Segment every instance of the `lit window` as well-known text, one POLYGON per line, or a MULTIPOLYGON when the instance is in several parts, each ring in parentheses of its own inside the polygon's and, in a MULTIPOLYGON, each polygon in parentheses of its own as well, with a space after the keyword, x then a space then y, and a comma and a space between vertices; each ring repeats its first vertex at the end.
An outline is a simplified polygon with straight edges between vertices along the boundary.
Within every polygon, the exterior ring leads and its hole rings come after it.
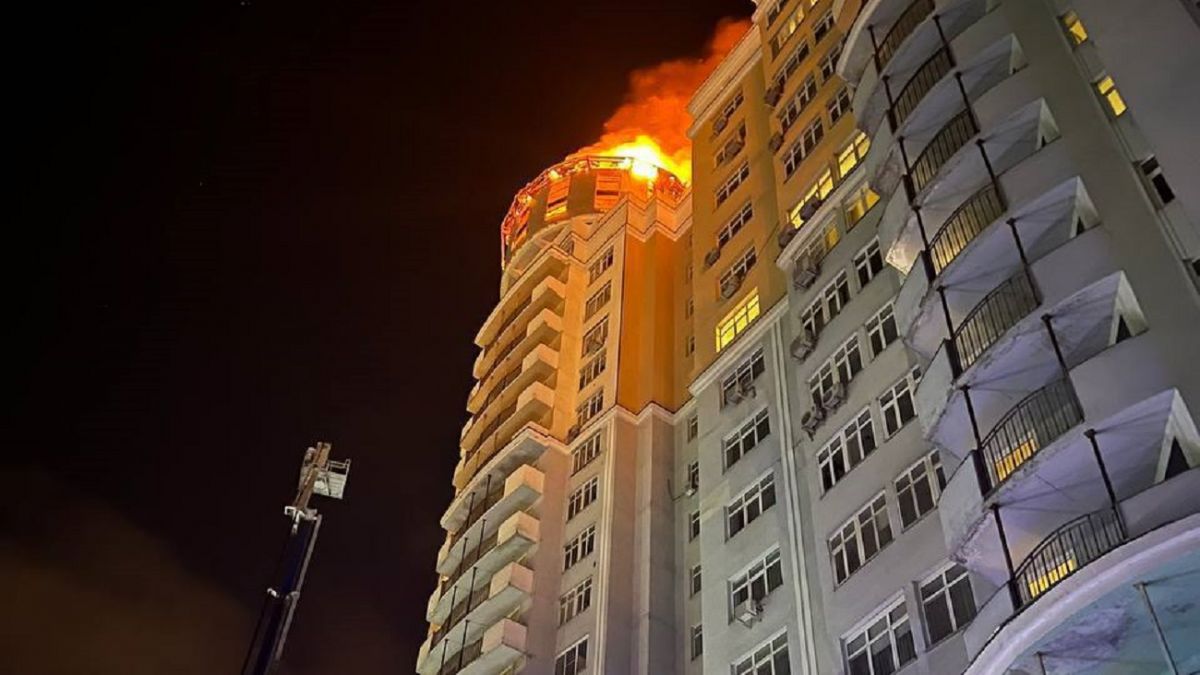
POLYGON ((754 562, 743 572, 729 581, 731 607, 736 607, 749 599, 760 601, 783 584, 783 576, 780 552, 778 548, 774 548, 762 557, 754 562))
POLYGON ((591 436, 572 452, 572 474, 578 473, 582 469, 588 465, 599 456, 601 449, 601 433, 596 433, 591 436))
POLYGON ((738 305, 717 325, 715 333, 716 337, 716 347, 718 352, 733 342, 736 337, 744 332, 760 315, 761 311, 759 297, 757 289, 752 289, 738 305))
POLYGON ((931 644, 936 643, 962 628, 974 618, 976 611, 975 603, 969 577, 965 568, 958 564, 952 564, 920 585, 921 601, 931 644))
POLYGON ((545 217, 547 220, 564 214, 566 213, 568 196, 570 183, 570 177, 566 177, 551 182, 547 196, 546 214, 545 217))
POLYGON ((726 507, 727 529, 727 538, 732 538, 776 503, 776 498, 773 474, 769 474, 757 482, 730 502, 726 507))
POLYGON ((835 583, 840 584, 869 561, 893 540, 884 494, 880 493, 866 506, 840 528, 829 540, 829 548, 832 559, 835 583))
POLYGON ((839 175, 843 177, 847 176, 850 172, 860 164, 865 157, 870 146, 870 141, 866 134, 860 131, 851 142, 838 153, 838 161, 839 175))
POLYGON ((788 675, 791 671, 786 632, 782 632, 761 645, 735 663, 733 670, 733 675, 788 675))
POLYGON ((598 495, 598 477, 594 476, 570 494, 568 501, 567 519, 570 520, 580 513, 595 501, 598 495))
POLYGON ((1069 38, 1073 45, 1079 45, 1088 40, 1088 35, 1076 12, 1070 11, 1059 18, 1069 38))
POLYGON ((559 617, 560 625, 564 624, 587 609, 590 605, 592 590, 592 580, 590 577, 575 587, 569 590, 560 598, 559 617))
POLYGON ((791 36, 797 31, 804 17, 803 5, 798 5, 792 14, 788 18, 784 24, 774 37, 772 41, 773 56, 777 56, 791 36))
POLYGON ((586 670, 587 664, 588 638, 586 637, 561 653, 556 657, 554 675, 578 675, 586 670))
POLYGON ((901 427, 916 416, 913 400, 913 394, 920 379, 921 373, 919 367, 914 369, 880 396, 879 402, 884 422, 885 434, 889 437, 899 431, 901 427))
POLYGON ((864 628, 855 631, 843 639, 844 654, 847 664, 847 675, 888 675, 895 672, 916 658, 915 644, 903 597, 896 603, 865 622, 864 628))
POLYGON ((816 195, 823 200, 833 191, 835 184, 833 174, 831 169, 825 169, 825 171, 820 175, 815 183, 816 195))
POLYGON ((564 570, 570 569, 581 560, 594 552, 596 535, 595 526, 591 525, 567 543, 564 547, 564 570))
POLYGON ((723 448, 724 468, 728 469, 766 438, 770 433, 770 424, 767 409, 763 408, 723 441, 723 448))
POLYGON ((1127 108, 1111 76, 1106 76, 1094 83, 1095 88, 1098 93, 1105 101, 1114 116, 1120 116, 1126 112, 1127 108))
POLYGON ((844 209, 847 223, 847 229, 851 228, 861 220, 879 200, 879 196, 867 185, 862 185, 854 192, 846 202, 844 209))
POLYGON ((608 169, 595 171, 595 184, 594 205, 597 210, 607 210, 613 207, 619 201, 622 175, 620 171, 608 169))
POLYGON ((857 253, 852 260, 856 271, 860 289, 864 287, 883 270, 883 262, 878 240, 875 239, 857 253))
POLYGON ((894 480, 903 528, 908 528, 935 507, 941 490, 945 484, 945 477, 937 451, 935 450, 924 457, 894 480))

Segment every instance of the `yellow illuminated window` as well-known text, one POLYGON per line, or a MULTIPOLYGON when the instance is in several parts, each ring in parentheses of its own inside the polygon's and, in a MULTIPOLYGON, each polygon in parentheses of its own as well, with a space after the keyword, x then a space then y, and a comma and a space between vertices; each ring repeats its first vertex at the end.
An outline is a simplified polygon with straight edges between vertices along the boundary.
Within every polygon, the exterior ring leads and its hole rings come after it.
POLYGON ((831 193, 834 187, 834 181, 831 169, 826 169, 818 179, 815 186, 817 191, 817 195, 823 200, 831 193))
POLYGON ((865 133, 859 132, 856 136, 853 141, 840 151, 838 157, 838 162, 839 174, 844 177, 848 175, 865 157, 870 145, 870 141, 865 133))
POLYGON ((549 219, 564 214, 567 208, 567 199, 570 183, 570 177, 558 179, 551 182, 547 196, 546 219, 549 219))
POLYGON ((847 223, 847 229, 851 228, 878 202, 879 197, 869 186, 863 185, 852 196, 847 202, 845 208, 847 223))
POLYGON ((1119 116, 1125 113, 1127 108, 1110 75, 1106 76, 1096 82, 1094 86, 1099 94, 1106 102, 1114 116, 1119 116))
POLYGON ((835 223, 830 223, 825 230, 824 237, 826 248, 828 250, 832 249, 840 240, 841 236, 840 232, 835 223))
POLYGON ((595 193, 594 200, 595 208, 599 210, 606 210, 614 207, 620 197, 621 177, 621 172, 614 170, 600 170, 595 173, 595 193))
POLYGON ((716 348, 718 352, 733 342, 735 338, 746 330, 759 316, 761 311, 758 293, 756 287, 742 300, 738 304, 716 327, 716 348))
POLYGON ((1066 31, 1069 38, 1074 45, 1079 45, 1088 40, 1088 35, 1077 14, 1072 10, 1060 17, 1063 26, 1066 31))
POLYGON ((1069 557, 1068 559, 1036 578, 1032 579, 1027 582, 1030 599, 1035 598, 1053 586, 1072 572, 1078 567, 1074 557, 1069 557))

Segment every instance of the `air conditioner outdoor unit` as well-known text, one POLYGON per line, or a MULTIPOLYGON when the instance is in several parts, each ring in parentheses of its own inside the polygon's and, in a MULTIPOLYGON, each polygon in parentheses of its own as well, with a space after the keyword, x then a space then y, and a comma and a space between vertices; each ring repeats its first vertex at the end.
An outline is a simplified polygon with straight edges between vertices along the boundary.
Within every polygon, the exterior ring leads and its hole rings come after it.
POLYGON ((724 130, 728 124, 729 118, 723 115, 714 119, 713 126, 713 132, 714 136, 724 130))
POLYGON ((783 139, 783 134, 776 132, 769 138, 768 146, 771 152, 776 152, 782 147, 783 139))
POLYGON ((801 420, 802 429, 808 434, 811 440, 816 430, 824 419, 824 411, 818 404, 810 411, 804 413, 801 420))
POLYGON ((753 598, 748 598, 737 605, 734 609, 734 617, 742 624, 748 627, 752 625, 761 617, 762 611, 762 605, 760 601, 753 598))
POLYGON ((689 481, 685 489, 685 496, 691 497, 695 495, 697 491, 697 487, 695 483, 689 481))
POLYGON ((720 258, 721 251, 719 247, 712 249, 705 254, 703 261, 705 269, 711 268, 720 258))
POLYGON ((744 141, 740 138, 730 143, 726 148, 725 155, 725 159, 732 157, 742 150, 744 146, 744 141))
POLYGON ((806 221, 814 216, 823 203, 822 199, 819 197, 814 197, 801 206, 799 213, 799 216, 802 221, 806 221))
POLYGON ((736 404, 741 402, 744 398, 744 394, 741 387, 735 387, 726 394, 725 400, 727 404, 736 404))
POLYGON ((786 248, 788 245, 795 237, 799 230, 789 224, 785 224, 778 234, 778 244, 781 249, 786 248))
POLYGON ((820 264, 806 256, 798 260, 793 271, 793 281, 797 288, 806 289, 810 287, 816 280, 820 272, 820 264))
POLYGON ((830 411, 836 410, 845 401, 846 395, 846 386, 839 381, 824 394, 822 402, 822 406, 825 410, 830 411))
POLYGON ((743 396, 749 398, 755 398, 757 393, 756 388, 752 384, 746 383, 739 383, 738 388, 743 396))
POLYGON ((568 442, 572 441, 580 435, 581 427, 578 423, 570 427, 567 433, 567 438, 568 442))
POLYGON ((720 292, 722 299, 727 300, 733 297, 740 287, 744 277, 740 274, 735 274, 721 283, 720 292))
POLYGON ((803 361, 812 351, 815 347, 817 339, 816 335, 810 330, 804 327, 791 344, 791 355, 799 361, 803 361))
POLYGON ((764 99, 767 104, 774 107, 779 101, 783 92, 783 84, 777 82, 767 89, 765 93, 764 99))

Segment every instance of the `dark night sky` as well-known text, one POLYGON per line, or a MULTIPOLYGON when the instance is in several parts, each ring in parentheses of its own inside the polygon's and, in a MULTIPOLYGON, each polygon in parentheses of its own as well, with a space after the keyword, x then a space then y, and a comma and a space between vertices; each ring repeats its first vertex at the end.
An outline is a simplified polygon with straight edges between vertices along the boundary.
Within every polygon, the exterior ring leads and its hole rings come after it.
POLYGON ((0 527, 0 576, 7 584, 0 638, 0 671, 8 673, 235 673, 282 534, 282 515, 304 447, 320 438, 334 441, 335 456, 354 458, 346 502, 320 505, 327 517, 286 658, 290 675, 410 672, 425 629, 423 616, 442 533, 435 522, 446 504, 475 350, 470 340, 497 295, 498 223, 514 190, 546 166, 598 136, 604 119, 621 101, 629 70, 700 51, 719 17, 749 14, 749 0, 629 0, 586 2, 411 3, 400 0, 166 2, 152 8, 96 2, 91 14, 75 14, 71 4, 42 3, 47 16, 8 24, 18 47, 7 86, 16 199, 7 251, 10 415, 0 527))

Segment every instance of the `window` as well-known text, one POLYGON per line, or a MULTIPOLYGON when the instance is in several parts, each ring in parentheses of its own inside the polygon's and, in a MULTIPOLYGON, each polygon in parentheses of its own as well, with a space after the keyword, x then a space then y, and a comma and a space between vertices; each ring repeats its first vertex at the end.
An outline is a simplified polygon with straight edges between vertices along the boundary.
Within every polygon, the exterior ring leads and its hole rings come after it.
POLYGON ((744 97, 742 92, 740 89, 725 105, 722 109, 721 116, 727 119, 732 116, 744 101, 744 97))
POLYGON ((586 424, 602 410, 603 406, 603 389, 596 392, 577 407, 577 422, 581 427, 586 424))
POLYGON ((838 41, 830 50, 821 61, 819 65, 823 81, 829 81, 836 73, 836 65, 841 53, 842 47, 842 43, 838 41))
POLYGON ((591 525, 567 543, 564 547, 564 571, 569 569, 581 560, 594 552, 596 534, 594 525, 591 525))
POLYGON ((1166 180, 1161 167, 1155 156, 1151 156, 1138 164, 1146 180, 1153 189, 1159 204, 1164 206, 1175 200, 1175 195, 1172 189, 1166 180))
POLYGON ((715 164, 719 165, 723 164, 741 152, 745 145, 746 129, 744 122, 735 131, 726 141, 716 154, 715 159, 715 164))
POLYGON ((698 461, 692 461, 688 463, 686 471, 687 471, 686 485, 691 489, 694 490, 698 489, 700 480, 699 471, 699 466, 698 461))
POLYGON ((780 114, 781 126, 784 131, 791 128, 803 110, 816 96, 817 86, 814 77, 809 75, 799 87, 796 92, 780 114))
POLYGON ((716 195, 716 204, 718 206, 728 199, 731 195, 749 176, 750 171, 748 163, 743 163, 738 169, 734 171, 718 189, 716 195))
POLYGON ((965 568, 958 564, 952 564, 920 585, 920 593, 925 622, 929 635, 930 644, 934 644, 959 630, 972 620, 976 613, 976 609, 969 577, 965 568))
POLYGON ((605 284, 587 300, 585 307, 585 319, 589 319, 611 299, 611 281, 605 284))
POLYGON ((726 470, 739 460, 770 434, 770 428, 769 417, 767 409, 763 408, 731 435, 723 440, 723 450, 724 466, 726 470))
POLYGON ((555 661, 555 668, 554 675, 578 675, 586 670, 587 664, 588 638, 585 637, 558 655, 555 661))
POLYGON ((602 169, 595 172, 594 206, 598 210, 607 210, 613 207, 619 201, 621 188, 622 172, 610 169, 602 169))
POLYGON ((946 480, 937 451, 935 450, 924 457, 899 476, 894 482, 898 500, 902 527, 906 529, 935 508, 941 490, 945 485, 946 480))
POLYGON ((551 181, 547 195, 546 211, 545 218, 550 219, 565 214, 567 209, 567 199, 569 191, 570 181, 569 177, 551 181))
POLYGON ((864 324, 867 331, 869 344, 871 348, 872 356, 877 356, 898 337, 898 332, 893 310, 893 304, 889 303, 882 308, 864 324))
POLYGON ((614 259, 613 249, 610 247, 594 262, 589 266, 589 283, 595 282, 601 274, 612 266, 614 259))
POLYGON ((862 185, 854 192, 846 202, 844 208, 848 230, 861 220, 879 200, 879 196, 867 185, 862 185))
POLYGON ((914 368, 911 372, 894 385, 879 398, 879 402, 884 422, 885 435, 889 437, 897 432, 905 424, 915 416, 915 410, 913 402, 913 393, 920 378, 920 368, 914 368))
POLYGON ((818 20, 814 26, 813 32, 814 40, 818 42, 832 30, 834 23, 832 12, 828 12, 818 20))
POLYGON ((590 577, 568 591, 560 598, 559 611, 559 625, 564 624, 587 609, 590 605, 592 590, 592 580, 590 577))
POLYGON ((694 353, 695 349, 695 337, 692 335, 687 335, 685 342, 685 355, 690 356, 694 353))
POLYGON ((803 5, 798 5, 791 15, 787 19, 781 29, 777 32, 772 40, 772 55, 777 56, 781 52, 783 47, 789 39, 798 29, 804 17, 803 5))
POLYGON ((718 281, 718 289, 725 288, 727 283, 736 283, 732 280, 738 279, 737 284, 740 284, 740 280, 745 278, 749 271, 757 263, 756 251, 752 245, 728 267, 721 275, 718 281))
POLYGON ((748 599, 760 601, 766 597, 774 590, 783 585, 781 558, 779 549, 775 548, 753 563, 742 573, 730 580, 729 585, 730 591, 731 607, 737 607, 748 599))
POLYGON ((789 177, 794 174, 799 165, 815 148, 823 137, 824 131, 821 118, 817 117, 811 124, 802 131, 800 136, 791 146, 785 156, 784 163, 785 175, 789 177))
POLYGON ((1088 41, 1088 35, 1077 14, 1073 11, 1069 11, 1060 17, 1060 21, 1065 30, 1068 38, 1074 47, 1088 41))
POLYGON ((595 433, 584 441, 583 443, 572 452, 572 474, 577 473, 598 457, 601 451, 601 433, 595 433))
POLYGON ((606 316, 585 332, 582 341, 583 356, 586 357, 599 350, 603 347, 608 336, 608 317, 606 316))
POLYGON ((743 391, 749 388, 753 381, 765 371, 765 362, 762 349, 758 348, 753 353, 738 364, 731 373, 722 380, 721 389, 721 407, 725 406, 729 401, 732 392, 739 389, 743 391))
POLYGON ((757 289, 752 289, 716 327, 716 348, 718 352, 733 342, 736 337, 744 332, 759 316, 761 312, 757 289))
POLYGON ((698 435, 698 418, 696 415, 692 415, 687 419, 686 438, 688 441, 695 440, 698 435))
POLYGON ((859 131, 851 142, 839 151, 838 156, 838 168, 840 176, 845 177, 849 175, 865 158, 870 146, 870 140, 865 133, 859 131))
POLYGON ((700 534, 700 516, 699 511, 693 511, 689 514, 688 523, 688 540, 691 541, 695 540, 700 534))
POLYGON ((916 658, 915 645, 903 597, 894 604, 869 620, 863 628, 844 638, 845 657, 847 662, 848 675, 890 675, 916 658))
POLYGON ((827 306, 828 319, 831 320, 837 316, 849 301, 850 295, 848 276, 844 269, 821 292, 827 306))
POLYGON ((689 297, 685 304, 685 318, 690 318, 694 313, 694 302, 693 298, 689 297))
MULTIPOLYGON (((839 120, 850 108, 850 97, 847 87, 842 87, 838 92, 827 104, 827 108, 829 115, 831 126, 839 120)), ((845 175, 844 171, 841 175, 845 175)))
POLYGON ((830 539, 828 543, 832 559, 835 584, 840 584, 869 561, 883 548, 892 541, 892 537, 884 493, 880 493, 873 501, 845 523, 830 539))
POLYGON ((822 493, 830 489, 877 448, 877 443, 870 408, 866 407, 858 415, 844 427, 818 452, 817 456, 822 485, 822 493))
POLYGON ((814 403, 824 400, 829 394, 836 381, 846 386, 856 374, 862 370, 863 364, 857 335, 853 335, 837 349, 817 371, 816 375, 808 382, 814 403))
POLYGON ((1094 83, 1095 90, 1105 102, 1113 115, 1118 117, 1125 113, 1127 108, 1111 76, 1106 75, 1094 83))
POLYGON ((853 259, 860 289, 864 287, 883 270, 883 261, 878 239, 875 239, 857 253, 853 259))
POLYGON ((570 494, 568 502, 567 519, 571 520, 595 501, 598 495, 598 477, 594 476, 570 494))
POLYGON ((594 358, 582 366, 579 378, 579 388, 582 389, 588 384, 595 380, 599 375, 603 373, 606 367, 606 352, 601 352, 594 358))
POLYGON ((801 41, 796 48, 792 52, 781 68, 776 79, 776 86, 782 87, 783 83, 796 71, 809 54, 809 48, 806 42, 801 41))
POLYGON ((749 222, 753 215, 752 204, 748 201, 735 215, 718 230, 717 235, 718 247, 724 247, 740 229, 749 222))
POLYGON ((760 516, 764 512, 775 504, 776 499, 773 474, 768 474, 728 504, 726 508, 728 531, 727 538, 731 538, 760 516))
POLYGON ((766 22, 769 27, 781 14, 783 5, 788 1, 786 0, 777 0, 770 5, 766 13, 766 22))
POLYGON ((800 315, 801 324, 804 329, 811 332, 812 336, 819 336, 827 322, 823 297, 817 297, 800 315))
POLYGON ((691 627, 690 634, 690 655, 692 660, 699 658, 703 652, 703 641, 702 624, 698 624, 691 627))
POLYGON ((751 653, 734 664, 733 675, 788 675, 791 671, 788 653, 786 631, 766 642, 751 653))
POLYGON ((685 266, 685 281, 689 283, 693 280, 694 272, 694 267, 690 263, 685 266))
MULTIPOLYGON (((806 196, 806 202, 814 196, 823 200, 833 191, 835 184, 833 174, 831 169, 825 169, 818 177, 806 196)), ((832 248, 832 243, 836 243, 836 241, 829 244, 832 248)))
POLYGON ((691 568, 689 576, 689 592, 691 596, 698 594, 702 589, 702 570, 701 565, 697 564, 691 568))

